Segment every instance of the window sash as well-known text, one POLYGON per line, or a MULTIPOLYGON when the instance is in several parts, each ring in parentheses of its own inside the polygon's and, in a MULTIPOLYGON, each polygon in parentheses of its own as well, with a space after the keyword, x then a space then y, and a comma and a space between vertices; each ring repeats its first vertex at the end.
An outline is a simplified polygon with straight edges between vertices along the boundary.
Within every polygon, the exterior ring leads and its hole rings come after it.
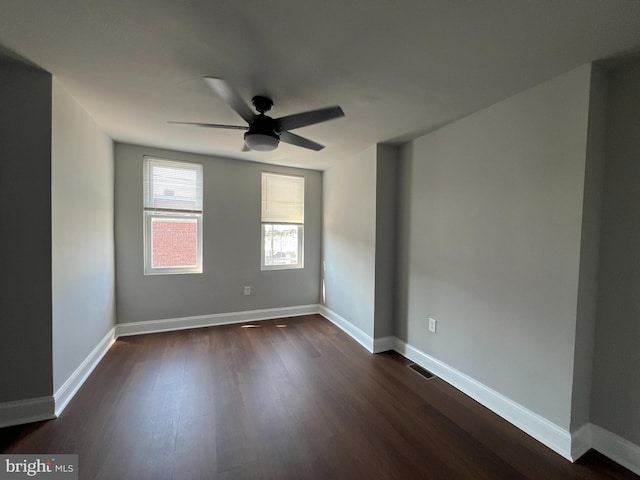
POLYGON ((145 246, 144 265, 144 275, 165 274, 198 273, 202 273, 202 214, 182 214, 160 213, 152 211, 144 211, 144 242, 145 246), (196 243, 195 260, 194 264, 190 265, 160 266, 153 266, 154 255, 153 226, 154 220, 166 220, 178 222, 190 222, 195 221, 196 225, 196 243))
MULTIPOLYGON (((145 157, 143 165, 143 183, 144 197, 143 201, 144 229, 144 275, 195 273, 202 273, 202 248, 203 168, 202 164, 145 157), (195 261, 185 265, 172 265, 154 266, 153 261, 161 257, 162 253, 158 253, 159 244, 154 246, 154 233, 154 222, 166 220, 170 223, 195 223, 195 261)), ((170 245, 164 249, 166 263, 187 258, 191 255, 192 251, 179 250, 176 257, 171 258, 171 249, 176 247, 170 245)), ((188 229, 182 232, 169 229, 166 233, 168 241, 179 241, 186 235, 193 235, 188 229)), ((194 246, 187 241, 187 248, 194 246)))
POLYGON ((295 269, 304 267, 304 191, 305 181, 304 177, 266 172, 262 172, 261 235, 261 270, 295 269), (280 232, 290 232, 277 238, 273 233, 276 226, 280 232), (294 230, 297 240, 292 238, 294 230))
POLYGON ((304 269, 304 226, 300 224, 296 224, 268 223, 262 223, 261 234, 261 270, 304 269), (290 239, 275 239, 273 234, 270 236, 270 242, 267 238, 267 229, 280 226, 290 230, 295 229, 297 238, 295 242, 295 263, 291 263, 292 255, 292 243, 290 239), (266 253, 271 251, 271 254, 266 253))

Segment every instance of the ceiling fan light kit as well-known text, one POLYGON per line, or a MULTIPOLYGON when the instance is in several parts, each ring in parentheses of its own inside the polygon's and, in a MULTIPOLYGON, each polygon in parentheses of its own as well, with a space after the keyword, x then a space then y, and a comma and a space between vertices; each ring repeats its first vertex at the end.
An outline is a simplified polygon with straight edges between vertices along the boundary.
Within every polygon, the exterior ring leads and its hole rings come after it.
POLYGON ((268 135, 257 133, 252 133, 249 131, 244 135, 245 144, 250 150, 263 152, 275 150, 278 146, 280 141, 279 137, 275 135, 268 135))
POLYGON ((324 146, 288 131, 289 130, 319 123, 344 116, 342 109, 338 106, 329 107, 274 119, 264 114, 273 107, 273 102, 270 98, 263 96, 253 96, 252 103, 259 114, 255 114, 234 89, 222 79, 213 77, 204 77, 205 81, 215 93, 233 109, 248 123, 248 127, 205 123, 172 121, 168 123, 191 125, 210 128, 241 129, 247 130, 244 136, 245 146, 250 150, 263 152, 275 150, 278 146, 280 141, 316 151, 322 150, 324 146))

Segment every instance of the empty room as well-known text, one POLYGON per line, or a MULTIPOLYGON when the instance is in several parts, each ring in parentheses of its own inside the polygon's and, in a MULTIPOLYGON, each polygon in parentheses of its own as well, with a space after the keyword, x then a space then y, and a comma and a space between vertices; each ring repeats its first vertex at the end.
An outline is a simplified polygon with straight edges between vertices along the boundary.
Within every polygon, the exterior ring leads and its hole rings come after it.
POLYGON ((640 2, 633 0, 361 0, 346 1, 0 0, 0 196, 2 200, 0 316, 0 478, 121 479, 638 479, 640 472, 640 2))

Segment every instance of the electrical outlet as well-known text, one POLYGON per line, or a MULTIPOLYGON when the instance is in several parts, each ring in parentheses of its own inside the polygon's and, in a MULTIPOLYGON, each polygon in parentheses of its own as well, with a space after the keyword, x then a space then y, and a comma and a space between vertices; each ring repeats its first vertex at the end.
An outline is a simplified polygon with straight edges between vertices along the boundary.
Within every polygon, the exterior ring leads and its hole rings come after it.
POLYGON ((249 286, 245 286, 244 289, 244 295, 247 296, 251 295, 251 287, 249 286))
POLYGON ((433 333, 436 333, 437 324, 437 320, 433 318, 429 318, 429 331, 433 333))

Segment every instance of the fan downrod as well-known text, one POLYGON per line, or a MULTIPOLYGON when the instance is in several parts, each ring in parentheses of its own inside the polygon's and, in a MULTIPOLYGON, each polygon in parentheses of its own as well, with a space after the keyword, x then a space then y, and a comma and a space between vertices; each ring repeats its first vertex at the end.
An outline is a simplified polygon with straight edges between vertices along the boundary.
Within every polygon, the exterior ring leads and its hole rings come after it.
POLYGON ((273 105, 273 101, 270 98, 262 96, 254 96, 252 99, 252 103, 257 111, 262 114, 263 114, 271 109, 273 105))

